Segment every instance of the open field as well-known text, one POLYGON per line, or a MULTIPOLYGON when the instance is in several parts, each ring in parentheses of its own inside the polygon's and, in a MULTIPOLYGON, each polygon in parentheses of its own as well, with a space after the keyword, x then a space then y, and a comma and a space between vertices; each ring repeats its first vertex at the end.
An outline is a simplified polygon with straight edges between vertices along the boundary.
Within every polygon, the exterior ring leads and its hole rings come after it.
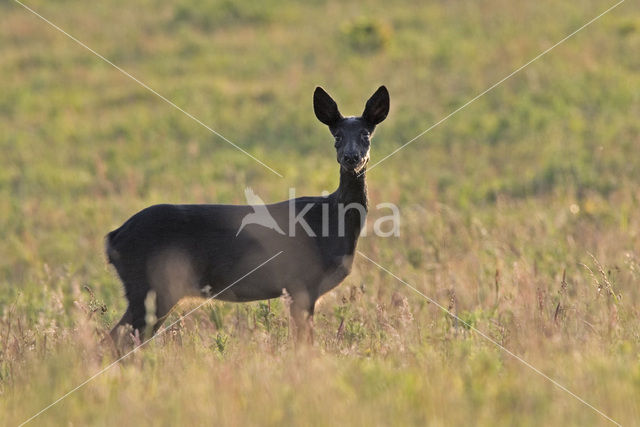
MULTIPOLYGON (((315 346, 295 351, 284 300, 246 304, 210 303, 33 420, 33 425, 252 425, 406 424, 415 425, 609 425, 610 421, 472 331, 471 324, 622 425, 640 424, 640 35, 640 4, 628 0, 368 173, 370 203, 395 202, 403 216, 399 238, 362 237, 357 249, 465 320, 457 321, 363 257, 357 257, 352 275, 320 301, 315 318, 315 346)), ((372 163, 380 159, 614 4, 606 0, 556 1, 372 1, 348 6, 336 0, 237 2, 232 1, 158 0, 97 2, 28 0, 28 5, 282 174, 278 177, 12 1, 0 2, 0 421, 17 426, 114 360, 98 343, 126 308, 121 284, 103 255, 103 236, 141 208, 156 203, 244 203, 244 189, 251 186, 267 203, 287 199, 290 186, 300 195, 334 190, 339 179, 332 138, 312 114, 311 97, 315 85, 323 85, 337 100, 343 113, 359 114, 367 97, 382 83, 391 92, 391 112, 372 140, 372 163)), ((169 321, 174 321, 198 302, 185 302, 169 321)))

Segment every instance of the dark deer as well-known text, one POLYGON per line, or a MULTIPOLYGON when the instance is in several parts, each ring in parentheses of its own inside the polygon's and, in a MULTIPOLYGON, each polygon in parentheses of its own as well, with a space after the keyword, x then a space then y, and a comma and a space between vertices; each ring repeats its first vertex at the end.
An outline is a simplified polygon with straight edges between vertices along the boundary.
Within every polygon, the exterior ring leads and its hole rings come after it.
POLYGON ((260 212, 251 205, 155 205, 140 211, 106 236, 106 251, 109 262, 114 265, 124 285, 128 307, 122 318, 110 333, 114 341, 118 341, 120 326, 130 325, 141 340, 148 339, 159 327, 179 300, 186 296, 215 297, 224 301, 245 302, 280 297, 285 289, 291 299, 291 313, 299 339, 305 334, 311 339, 314 306, 318 298, 341 283, 351 271, 355 249, 367 213, 367 193, 364 173, 369 159, 370 139, 376 126, 386 118, 389 110, 389 93, 382 85, 367 102, 362 117, 342 117, 335 102, 320 86, 314 91, 313 105, 316 117, 328 127, 334 139, 340 171, 340 184, 335 192, 325 197, 302 197, 262 207, 279 226, 266 227, 256 223, 243 223, 243 218, 260 212), (281 254, 259 268, 254 269, 281 251, 281 254), (245 275, 243 279, 229 288, 225 288, 245 275), (150 305, 148 296, 155 298, 150 305))

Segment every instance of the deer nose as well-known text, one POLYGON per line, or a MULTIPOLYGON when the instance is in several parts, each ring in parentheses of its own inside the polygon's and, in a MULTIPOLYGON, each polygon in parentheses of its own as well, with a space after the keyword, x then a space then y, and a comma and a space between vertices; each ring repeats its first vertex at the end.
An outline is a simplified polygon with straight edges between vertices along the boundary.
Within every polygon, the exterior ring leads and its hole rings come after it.
POLYGON ((360 156, 354 153, 344 154, 344 162, 350 166, 354 166, 358 164, 360 160, 360 156))

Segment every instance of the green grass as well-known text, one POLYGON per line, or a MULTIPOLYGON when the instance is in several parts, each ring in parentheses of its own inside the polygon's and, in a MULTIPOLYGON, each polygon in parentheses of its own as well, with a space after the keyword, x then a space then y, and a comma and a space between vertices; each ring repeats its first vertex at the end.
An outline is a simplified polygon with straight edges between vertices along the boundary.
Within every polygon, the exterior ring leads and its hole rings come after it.
MULTIPOLYGON (((103 236, 141 208, 156 202, 243 203, 243 189, 250 185, 268 203, 287 198, 289 186, 302 196, 336 188, 338 173, 331 137, 311 112, 311 93, 319 83, 335 96, 344 114, 359 114, 367 97, 382 83, 391 91, 392 110, 373 140, 372 162, 380 159, 612 5, 606 1, 556 2, 463 1, 414 3, 397 0, 348 5, 332 0, 248 3, 227 1, 51 2, 37 0, 27 4, 284 175, 279 178, 13 2, 0 3, 0 418, 9 425, 20 423, 110 363, 98 342, 125 308, 120 282, 103 257, 103 236)), ((622 424, 629 425, 640 419, 640 173, 640 13, 637 4, 628 1, 368 173, 371 203, 396 202, 402 213, 401 237, 380 239, 370 234, 360 240, 359 249, 622 424)), ((312 424, 607 425, 605 419, 360 257, 350 278, 320 301, 315 321, 316 346, 295 352, 283 301, 237 305, 214 302, 35 419, 37 425, 179 424, 312 424)))

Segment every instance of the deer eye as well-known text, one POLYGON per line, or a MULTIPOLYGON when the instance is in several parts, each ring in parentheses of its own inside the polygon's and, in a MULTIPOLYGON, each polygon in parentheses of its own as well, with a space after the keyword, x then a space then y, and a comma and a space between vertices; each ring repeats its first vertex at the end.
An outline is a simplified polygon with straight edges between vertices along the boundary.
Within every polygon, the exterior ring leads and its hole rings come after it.
POLYGON ((342 136, 340 135, 335 135, 335 146, 337 147, 340 143, 342 140, 342 136))
POLYGON ((368 143, 370 139, 370 133, 368 132, 362 132, 361 137, 362 141, 368 143))

